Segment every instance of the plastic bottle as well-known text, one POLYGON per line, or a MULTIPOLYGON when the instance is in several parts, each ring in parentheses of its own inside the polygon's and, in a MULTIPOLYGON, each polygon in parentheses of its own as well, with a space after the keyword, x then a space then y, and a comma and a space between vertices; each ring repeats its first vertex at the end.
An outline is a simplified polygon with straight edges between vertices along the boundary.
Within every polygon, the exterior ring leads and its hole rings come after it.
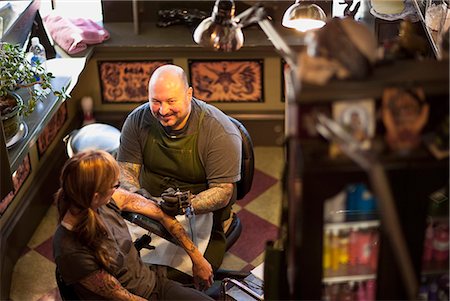
POLYGON ((345 231, 341 231, 339 234, 339 263, 345 266, 349 263, 349 233, 345 231))
POLYGON ((323 240, 323 267, 324 271, 327 271, 331 266, 331 262, 330 243, 330 231, 326 231, 323 240))
POLYGON ((40 43, 40 41, 38 37, 33 37, 31 40, 31 45, 29 50, 32 54, 31 58, 31 62, 33 65, 37 65, 38 63, 45 68, 46 54, 44 46, 40 43))
POLYGON ((340 257, 339 252, 340 251, 339 246, 338 230, 337 229, 333 229, 332 234, 330 240, 330 263, 331 269, 336 272, 339 268, 339 261, 340 257))
POLYGON ((371 228, 371 250, 369 262, 369 265, 372 271, 376 272, 378 263, 379 243, 379 234, 377 229, 373 228, 372 230, 371 228))
POLYGON ((355 267, 358 263, 359 259, 358 258, 358 229, 355 227, 351 229, 349 236, 349 244, 348 248, 349 252, 349 263, 351 267, 355 267))
POLYGON ((339 301, 352 301, 354 300, 353 287, 354 283, 352 282, 344 283, 343 282, 340 292, 339 297, 339 301))
POLYGON ((375 280, 371 279, 366 282, 366 296, 368 301, 375 301, 376 288, 376 284, 375 280))
POLYGON ((367 297, 365 287, 364 289, 364 284, 363 282, 359 282, 358 284, 357 282, 356 300, 359 301, 367 301, 367 297))

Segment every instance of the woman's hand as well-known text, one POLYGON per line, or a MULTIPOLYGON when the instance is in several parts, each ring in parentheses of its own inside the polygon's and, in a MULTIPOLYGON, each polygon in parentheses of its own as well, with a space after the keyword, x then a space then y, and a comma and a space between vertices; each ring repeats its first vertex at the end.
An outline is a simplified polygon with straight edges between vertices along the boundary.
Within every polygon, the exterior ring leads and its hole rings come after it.
POLYGON ((197 260, 193 261, 193 272, 194 284, 197 289, 201 290, 205 290, 209 288, 213 283, 213 271, 211 266, 209 262, 202 256, 197 260))

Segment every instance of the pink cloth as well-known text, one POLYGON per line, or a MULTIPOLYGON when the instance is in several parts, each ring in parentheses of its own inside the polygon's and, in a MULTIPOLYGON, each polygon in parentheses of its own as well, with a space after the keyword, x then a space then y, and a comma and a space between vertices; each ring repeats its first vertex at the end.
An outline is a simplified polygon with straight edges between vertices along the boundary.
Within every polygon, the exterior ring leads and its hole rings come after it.
POLYGON ((101 43, 109 38, 109 32, 99 25, 90 19, 80 18, 70 19, 55 15, 49 15, 44 18, 45 27, 46 26, 55 42, 69 54, 74 54, 82 51, 86 49, 88 45, 101 43))

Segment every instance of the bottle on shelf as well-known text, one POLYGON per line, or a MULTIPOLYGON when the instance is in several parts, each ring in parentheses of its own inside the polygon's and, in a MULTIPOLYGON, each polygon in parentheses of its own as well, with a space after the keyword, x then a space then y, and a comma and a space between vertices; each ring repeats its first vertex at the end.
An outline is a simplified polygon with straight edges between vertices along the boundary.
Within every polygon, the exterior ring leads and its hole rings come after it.
POLYGON ((44 46, 40 43, 39 37, 33 37, 31 40, 31 45, 29 51, 32 55, 31 58, 31 63, 37 65, 38 63, 43 66, 46 60, 46 54, 44 46))
POLYGON ((371 279, 366 282, 366 296, 368 301, 375 301, 376 285, 376 284, 375 280, 371 279))
POLYGON ((326 231, 323 240, 323 268, 324 270, 328 270, 331 266, 331 261, 330 244, 330 240, 331 234, 330 236, 330 231, 326 231))
POLYGON ((337 229, 333 229, 330 240, 330 264, 331 270, 336 271, 339 269, 340 253, 339 242, 338 231, 337 229))
POLYGON ((355 227, 353 227, 350 232, 349 237, 349 244, 348 248, 349 252, 349 263, 351 267, 355 267, 358 263, 358 237, 358 229, 355 227))
POLYGON ((343 230, 339 232, 339 261, 341 265, 346 266, 349 262, 349 235, 348 231, 343 230))

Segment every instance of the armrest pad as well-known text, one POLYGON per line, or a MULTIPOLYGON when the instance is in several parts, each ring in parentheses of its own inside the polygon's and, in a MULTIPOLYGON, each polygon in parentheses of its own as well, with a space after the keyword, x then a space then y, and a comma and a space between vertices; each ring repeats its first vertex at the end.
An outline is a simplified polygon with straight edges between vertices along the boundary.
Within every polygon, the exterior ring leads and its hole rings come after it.
POLYGON ((244 279, 245 278, 250 275, 250 272, 238 271, 234 270, 230 270, 219 268, 214 273, 214 280, 222 280, 226 278, 244 279))
POLYGON ((125 211, 121 212, 122 217, 130 222, 135 224, 149 231, 150 232, 155 234, 177 245, 179 245, 177 241, 166 229, 161 223, 157 221, 147 217, 141 214, 125 211))

